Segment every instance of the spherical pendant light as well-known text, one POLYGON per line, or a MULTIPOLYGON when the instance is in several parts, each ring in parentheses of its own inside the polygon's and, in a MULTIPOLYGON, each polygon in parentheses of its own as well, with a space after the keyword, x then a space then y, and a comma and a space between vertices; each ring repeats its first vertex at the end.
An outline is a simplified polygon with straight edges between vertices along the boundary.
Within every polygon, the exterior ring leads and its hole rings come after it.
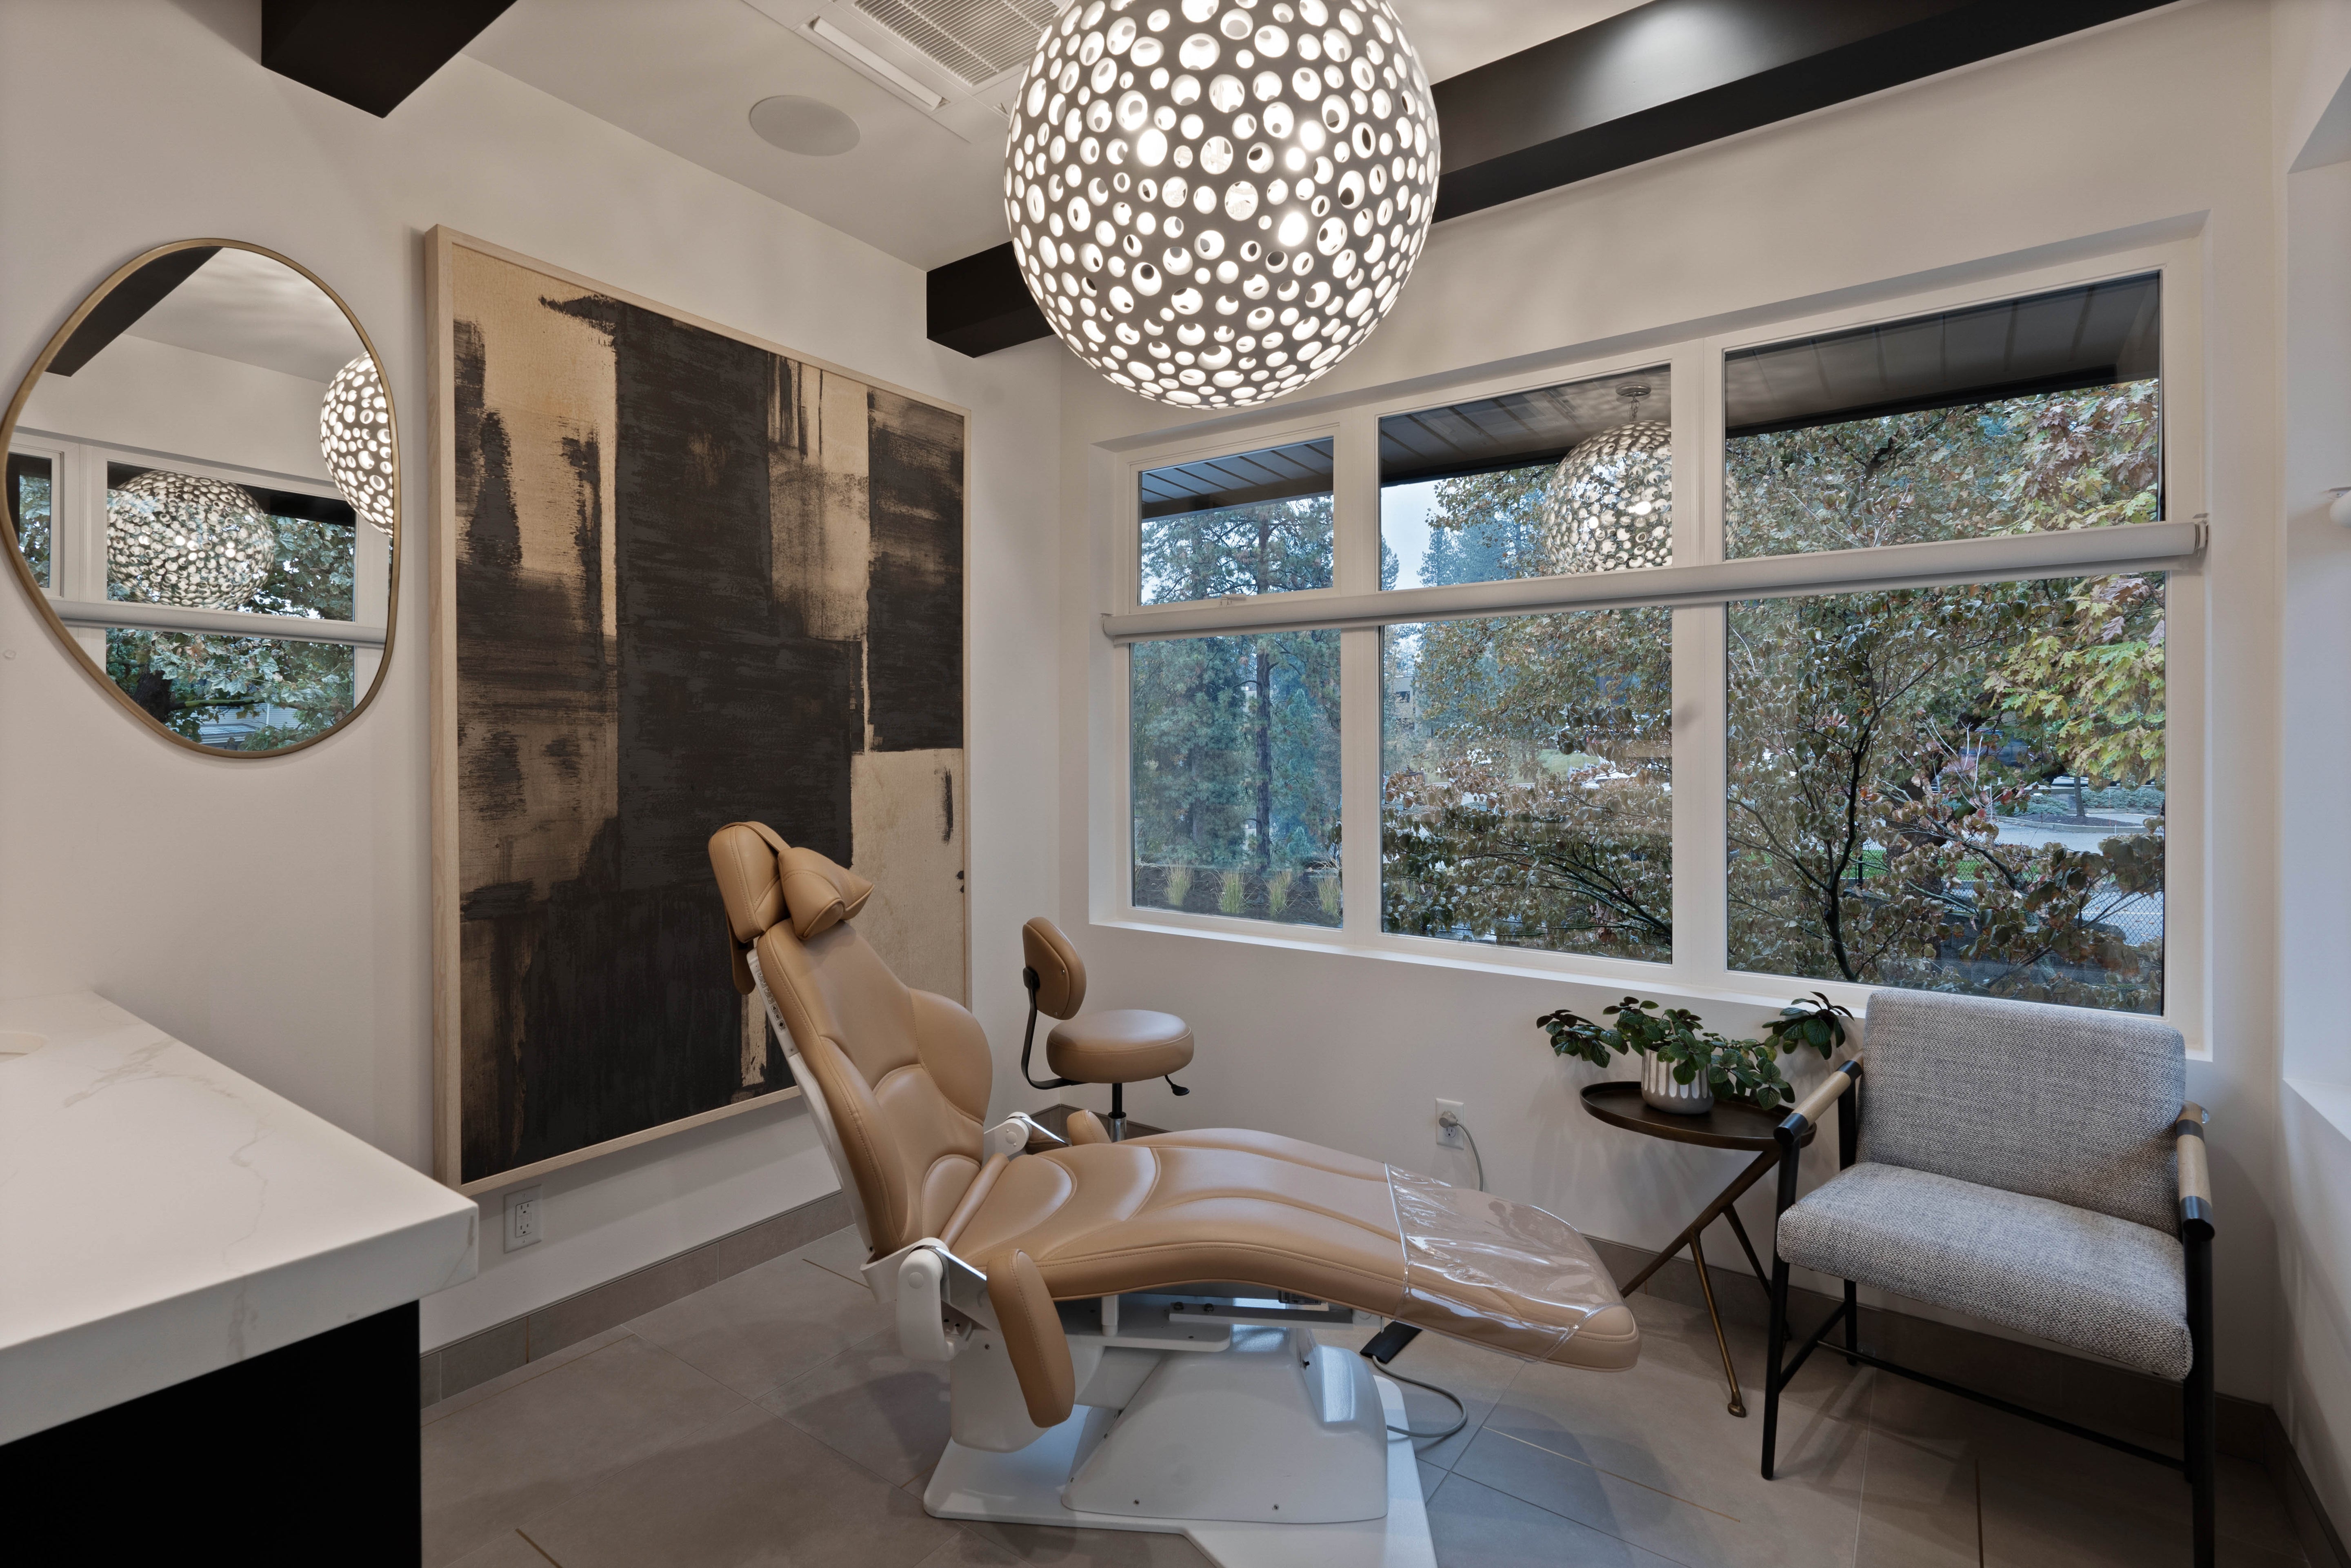
POLYGON ((381 531, 392 533, 395 523, 393 483, 394 459, 389 402, 373 358, 364 352, 345 365, 330 384, 321 406, 319 428, 320 447, 330 476, 340 493, 360 517, 381 531))
POLYGON ((274 526, 245 488, 218 480, 153 469, 109 490, 107 560, 110 584, 138 601, 200 608, 234 609, 243 605, 266 579, 277 559, 277 538, 274 526))
POLYGON ((1306 386, 1359 345, 1390 309, 1426 237, 1440 157, 1437 125, 1426 76, 1387 0, 1074 0, 1043 37, 1014 107, 1007 155, 1006 205, 1020 271, 1054 329, 1078 355, 1115 383, 1169 404, 1223 407, 1255 404, 1306 386))
MULTIPOLYGON (((1587 573, 1670 565, 1672 558, 1671 496, 1672 492, 1671 427, 1667 423, 1636 420, 1586 439, 1569 453, 1551 476, 1540 510, 1540 528, 1555 572, 1587 573)), ((1636 409, 1647 387, 1619 389, 1636 409)))

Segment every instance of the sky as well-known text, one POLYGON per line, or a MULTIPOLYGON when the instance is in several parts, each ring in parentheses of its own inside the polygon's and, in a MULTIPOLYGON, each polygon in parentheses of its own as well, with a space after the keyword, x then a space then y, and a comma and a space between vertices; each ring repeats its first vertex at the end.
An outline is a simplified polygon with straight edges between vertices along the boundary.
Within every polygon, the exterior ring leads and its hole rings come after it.
POLYGON ((1401 589, 1423 586, 1421 573, 1428 544, 1430 531, 1426 519, 1436 507, 1436 480, 1384 487, 1381 494, 1381 526, 1383 541, 1397 556, 1398 574, 1395 587, 1401 589))

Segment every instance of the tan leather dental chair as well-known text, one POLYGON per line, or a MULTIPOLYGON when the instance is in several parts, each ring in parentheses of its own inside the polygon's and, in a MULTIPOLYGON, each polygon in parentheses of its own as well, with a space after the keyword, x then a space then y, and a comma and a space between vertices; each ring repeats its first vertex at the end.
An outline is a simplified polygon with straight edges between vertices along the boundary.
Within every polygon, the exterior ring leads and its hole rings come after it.
POLYGON ((1024 1080, 1038 1090, 1106 1082, 1112 1089, 1107 1131, 1110 1141, 1124 1141, 1127 1118, 1123 1099, 1124 1084, 1164 1076, 1176 1096, 1190 1093, 1171 1076, 1189 1064, 1195 1052, 1192 1032, 1182 1018, 1139 1009, 1081 1013, 1088 988, 1084 963, 1060 927, 1041 915, 1027 922, 1022 932, 1025 965, 1022 977, 1030 1001, 1020 1061, 1024 1080), (1030 1056, 1039 1012, 1061 1020, 1047 1036, 1047 1062, 1056 1078, 1040 1082, 1030 1071, 1030 1056))
POLYGON ((1313 1298, 1554 1364, 1612 1371, 1635 1364, 1640 1334, 1604 1268, 1580 1234, 1548 1213, 1286 1137, 1245 1130, 1195 1131, 1026 1151, 1033 1138, 1056 1143, 1020 1116, 987 1125, 993 1062, 981 1026, 956 1001, 904 987, 855 929, 872 883, 758 824, 737 823, 715 833, 709 850, 731 930, 737 987, 758 990, 871 1256, 862 1271, 909 1357, 948 1364, 952 1437, 923 1495, 926 1511, 943 1518, 1179 1532, 1227 1568, 1312 1561, 1321 1568, 1434 1563, 1416 1461, 1396 1385, 1296 1322, 1181 1311, 1184 1288, 1224 1281, 1313 1298))

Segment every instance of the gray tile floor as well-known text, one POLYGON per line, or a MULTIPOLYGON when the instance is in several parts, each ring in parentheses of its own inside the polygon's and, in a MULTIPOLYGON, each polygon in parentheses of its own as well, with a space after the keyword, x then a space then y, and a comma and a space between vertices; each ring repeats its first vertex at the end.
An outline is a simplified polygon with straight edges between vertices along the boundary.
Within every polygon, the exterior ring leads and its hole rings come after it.
MULTIPOLYGON (((844 1230, 422 1412, 427 1568, 632 1568, 810 1563, 944 1568, 1014 1563, 1198 1565, 1204 1559, 1179 1537, 953 1524, 923 1514, 918 1492, 947 1435, 945 1378, 894 1354, 894 1334, 854 1275, 862 1249, 844 1230)), ((2170 1473, 1910 1384, 1816 1355, 1784 1406, 1782 1479, 1767 1484, 1756 1474, 1760 1418, 1727 1415, 1717 1353, 1702 1312, 1644 1295, 1634 1300, 1646 1336, 1640 1366, 1614 1376, 1529 1365, 1425 1334, 1395 1369, 1457 1391, 1468 1404, 1469 1427, 1420 1453, 1438 1560, 1449 1568, 1578 1564, 1744 1568, 1785 1564, 2135 1568, 2186 1563, 2186 1489, 2170 1473)), ((2223 1460, 2220 1563, 2243 1568, 2304 1563, 2271 1478, 2256 1465, 2223 1460)), ((1761 1334, 1733 1324, 1733 1349, 1750 1389, 1761 1383, 1761 1334)), ((1450 1411, 1433 1396, 1407 1388, 1416 1425, 1443 1425, 1450 1411)), ((1370 1326, 1329 1336, 1357 1345, 1370 1326)))

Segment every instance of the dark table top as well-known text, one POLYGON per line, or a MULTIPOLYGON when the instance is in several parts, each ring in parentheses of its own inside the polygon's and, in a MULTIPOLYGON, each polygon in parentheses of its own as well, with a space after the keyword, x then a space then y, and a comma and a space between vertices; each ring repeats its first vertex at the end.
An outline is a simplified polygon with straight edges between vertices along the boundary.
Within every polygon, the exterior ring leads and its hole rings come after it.
MULTIPOLYGON (((1761 1153, 1777 1148, 1774 1129, 1786 1114, 1786 1108, 1769 1112, 1719 1097, 1707 1113, 1689 1115, 1660 1111, 1644 1103, 1637 1081, 1610 1081, 1587 1085, 1580 1092, 1586 1112, 1604 1123, 1668 1141, 1761 1153)), ((1808 1126, 1799 1142, 1808 1145, 1818 1129, 1808 1126)))

